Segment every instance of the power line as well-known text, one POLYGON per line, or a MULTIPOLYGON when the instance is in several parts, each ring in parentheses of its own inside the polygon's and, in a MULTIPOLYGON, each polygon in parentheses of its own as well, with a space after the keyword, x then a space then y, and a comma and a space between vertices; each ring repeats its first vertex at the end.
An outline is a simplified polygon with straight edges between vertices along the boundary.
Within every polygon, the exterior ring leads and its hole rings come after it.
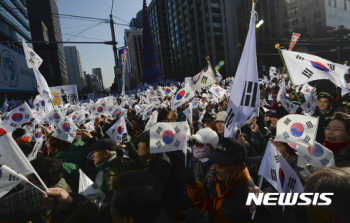
POLYGON ((113 17, 114 17, 124 22, 128 23, 128 22, 124 20, 119 18, 119 17, 113 15, 113 17))
MULTIPOLYGON (((102 24, 102 22, 100 23, 95 25, 91 27, 89 27, 82 31, 77 34, 77 35, 81 34, 81 33, 93 28, 97 26, 102 24)), ((77 37, 73 37, 66 40, 67 42, 68 40, 76 38, 77 37)))

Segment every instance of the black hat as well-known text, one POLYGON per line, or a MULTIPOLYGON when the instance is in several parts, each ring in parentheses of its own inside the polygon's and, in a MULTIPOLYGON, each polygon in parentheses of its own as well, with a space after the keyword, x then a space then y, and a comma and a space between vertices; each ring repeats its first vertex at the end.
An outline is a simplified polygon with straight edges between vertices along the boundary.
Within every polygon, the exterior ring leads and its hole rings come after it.
POLYGON ((103 138, 98 141, 95 142, 90 146, 88 148, 89 151, 103 150, 116 151, 117 149, 117 145, 116 141, 110 138, 103 138))
POLYGON ((228 165, 232 163, 237 164, 241 163, 246 161, 247 153, 247 151, 245 147, 242 143, 235 139, 229 138, 221 138, 218 143, 215 150, 207 156, 212 163, 220 165, 228 165))
POLYGON ((25 155, 29 155, 33 149, 33 147, 30 143, 26 142, 19 142, 18 145, 21 150, 25 155))
POLYGON ((215 121, 216 117, 216 116, 211 114, 208 112, 207 111, 204 115, 202 120, 205 121, 215 121))
POLYGON ((150 130, 146 130, 148 131, 143 132, 139 135, 137 136, 135 140, 137 144, 136 145, 140 142, 142 142, 146 143, 147 147, 149 147, 150 141, 150 130))
POLYGON ((322 98, 327 98, 329 101, 329 103, 333 103, 333 98, 329 93, 325 92, 320 92, 317 96, 317 100, 318 100, 322 98))

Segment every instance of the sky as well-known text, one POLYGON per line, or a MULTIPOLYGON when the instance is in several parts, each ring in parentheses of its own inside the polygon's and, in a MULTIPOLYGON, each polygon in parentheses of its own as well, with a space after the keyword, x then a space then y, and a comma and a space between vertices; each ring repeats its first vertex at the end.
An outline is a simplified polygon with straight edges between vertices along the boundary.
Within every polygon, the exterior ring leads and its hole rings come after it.
MULTIPOLYGON (((103 82, 105 88, 109 88, 112 84, 114 80, 114 59, 113 50, 111 45, 97 44, 64 44, 64 46, 77 46, 81 54, 83 66, 83 70, 91 74, 92 72, 92 68, 100 67, 102 70, 103 82)), ((68 19, 60 17, 60 21, 63 41, 99 42, 110 41, 112 40, 110 27, 109 23, 105 23, 99 24, 99 21, 68 19), (76 37, 76 35, 81 36, 83 37, 76 37)), ((108 19, 111 12, 112 0, 57 0, 59 14, 65 14, 89 17, 108 19)), ((137 12, 142 9, 143 0, 114 0, 113 15, 121 19, 113 18, 115 23, 129 24, 130 20, 135 17, 137 12)), ((118 43, 117 47, 121 47, 124 46, 124 29, 128 29, 128 26, 114 25, 116 40, 118 43)), ((146 0, 148 5, 152 0, 146 0)))

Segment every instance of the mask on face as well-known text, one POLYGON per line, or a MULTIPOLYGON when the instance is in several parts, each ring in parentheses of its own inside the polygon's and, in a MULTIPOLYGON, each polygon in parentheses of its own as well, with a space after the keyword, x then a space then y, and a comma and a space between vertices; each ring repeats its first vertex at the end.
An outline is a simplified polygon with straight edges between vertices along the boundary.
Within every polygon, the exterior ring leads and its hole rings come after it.
POLYGON ((201 161, 203 163, 208 161, 209 159, 205 157, 208 156, 210 153, 210 146, 208 145, 206 145, 201 148, 199 148, 195 145, 193 148, 193 153, 194 157, 201 161))

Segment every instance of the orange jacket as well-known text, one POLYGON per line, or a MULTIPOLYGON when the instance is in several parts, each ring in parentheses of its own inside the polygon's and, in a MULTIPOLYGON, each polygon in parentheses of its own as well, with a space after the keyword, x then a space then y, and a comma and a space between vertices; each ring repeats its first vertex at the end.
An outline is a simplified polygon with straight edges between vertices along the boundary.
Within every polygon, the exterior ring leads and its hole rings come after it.
POLYGON ((210 191, 206 199, 205 194, 203 186, 200 182, 197 181, 193 184, 187 186, 188 191, 188 195, 195 206, 201 211, 214 209, 213 217, 212 222, 216 223, 217 222, 223 223, 230 222, 229 220, 221 210, 221 206, 226 196, 230 190, 236 188, 241 185, 248 183, 251 178, 248 170, 245 166, 245 169, 228 183, 226 183, 226 189, 225 193, 221 194, 220 186, 215 176, 213 175, 216 191, 217 197, 215 197, 215 193, 210 193, 215 191, 210 191))
POLYGON ((31 143, 32 139, 29 135, 28 137, 26 137, 22 138, 17 141, 17 144, 21 142, 26 142, 31 143))

